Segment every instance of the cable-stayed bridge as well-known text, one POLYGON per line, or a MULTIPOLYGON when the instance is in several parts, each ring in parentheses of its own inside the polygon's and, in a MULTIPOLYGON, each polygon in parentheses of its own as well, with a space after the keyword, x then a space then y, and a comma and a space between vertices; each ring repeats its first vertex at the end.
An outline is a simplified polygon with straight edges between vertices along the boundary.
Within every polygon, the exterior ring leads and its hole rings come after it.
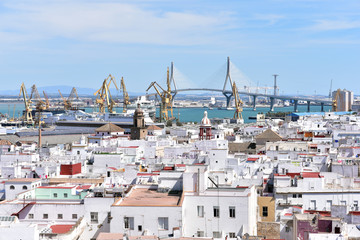
MULTIPOLYGON (((288 100, 294 103, 294 111, 297 112, 298 110, 298 101, 305 101, 307 104, 307 110, 310 111, 311 103, 319 104, 321 107, 321 111, 324 111, 324 106, 333 104, 331 100, 327 100, 315 98, 293 96, 291 95, 282 95, 278 94, 278 89, 276 83, 276 74, 274 81, 274 87, 257 87, 254 89, 265 89, 265 93, 253 92, 250 91, 252 84, 250 80, 246 78, 242 73, 242 82, 245 90, 238 89, 239 95, 246 95, 252 98, 252 103, 254 111, 256 108, 256 101, 258 97, 270 98, 270 111, 273 111, 276 100, 277 99, 284 101, 288 100), (268 94, 266 91, 268 89, 273 89, 273 93, 268 94)), ((230 105, 231 99, 233 96, 233 92, 231 88, 233 83, 231 72, 231 66, 230 59, 228 56, 226 67, 226 75, 224 84, 223 88, 195 87, 190 87, 187 80, 187 87, 179 87, 175 79, 174 74, 175 69, 173 63, 171 63, 170 76, 170 82, 172 89, 173 100, 177 94, 181 92, 198 91, 218 92, 223 94, 226 99, 226 104, 228 108, 230 105), (226 88, 230 86, 230 90, 226 88)))

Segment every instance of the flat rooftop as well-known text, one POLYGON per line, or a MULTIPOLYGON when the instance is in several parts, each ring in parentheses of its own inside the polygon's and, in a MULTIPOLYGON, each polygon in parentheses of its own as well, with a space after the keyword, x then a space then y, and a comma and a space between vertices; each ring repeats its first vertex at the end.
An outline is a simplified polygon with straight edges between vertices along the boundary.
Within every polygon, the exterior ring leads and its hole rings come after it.
POLYGON ((41 181, 41 179, 39 178, 13 178, 15 179, 10 179, 5 182, 10 183, 18 183, 31 182, 29 183, 34 182, 41 181))
POLYGON ((120 199, 112 205, 115 206, 180 206, 181 194, 173 194, 157 192, 156 190, 152 190, 145 188, 136 188, 131 191, 130 195, 124 198, 120 199))

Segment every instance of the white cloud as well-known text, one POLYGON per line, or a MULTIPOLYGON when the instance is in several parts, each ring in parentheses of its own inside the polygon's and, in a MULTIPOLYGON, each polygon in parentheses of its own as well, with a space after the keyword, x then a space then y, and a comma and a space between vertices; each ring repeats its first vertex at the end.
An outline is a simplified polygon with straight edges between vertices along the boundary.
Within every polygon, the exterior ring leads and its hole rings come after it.
POLYGON ((317 23, 309 28, 312 30, 319 31, 344 30, 346 30, 360 28, 360 21, 340 20, 319 20, 315 22, 317 23))
POLYGON ((256 20, 266 21, 269 25, 272 25, 276 23, 280 20, 285 18, 284 16, 275 14, 256 14, 254 18, 256 20))
POLYGON ((156 44, 177 45, 187 45, 213 43, 220 39, 219 33, 225 28, 229 27, 231 23, 231 13, 224 12, 215 14, 203 14, 188 12, 164 11, 149 9, 144 6, 137 4, 106 2, 87 2, 59 1, 55 2, 37 1, 34 3, 24 2, 20 3, 11 1, 4 5, 9 10, 0 15, 0 33, 4 38, 0 41, 10 40, 25 40, 63 38, 75 40, 89 41, 156 44))

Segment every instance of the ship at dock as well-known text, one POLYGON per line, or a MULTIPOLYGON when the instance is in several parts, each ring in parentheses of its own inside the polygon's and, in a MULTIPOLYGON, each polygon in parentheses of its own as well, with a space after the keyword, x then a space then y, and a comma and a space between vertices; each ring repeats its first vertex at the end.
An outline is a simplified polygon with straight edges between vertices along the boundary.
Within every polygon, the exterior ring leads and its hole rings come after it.
MULTIPOLYGON (((53 115, 52 113, 43 113, 42 116, 44 123, 48 125, 55 125, 57 129, 62 130, 66 129, 87 128, 97 128, 105 124, 110 122, 130 132, 130 130, 133 125, 133 118, 135 109, 129 109, 124 113, 99 113, 95 112, 91 113, 87 113, 81 110, 69 110, 64 113, 58 114, 53 115)), ((159 126, 163 128, 165 124, 159 123, 154 123, 154 122, 147 111, 144 111, 144 117, 145 125, 149 126, 154 124, 159 126)))

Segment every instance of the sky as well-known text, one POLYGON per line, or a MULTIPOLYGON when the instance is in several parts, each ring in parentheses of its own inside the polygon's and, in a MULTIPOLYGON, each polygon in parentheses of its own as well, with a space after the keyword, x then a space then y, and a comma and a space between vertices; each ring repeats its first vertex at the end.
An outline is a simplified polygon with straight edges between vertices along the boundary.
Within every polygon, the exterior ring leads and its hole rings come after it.
POLYGON ((226 1, 204 0, 181 0, 177 1, 153 0, 110 1, 104 0, 61 0, 57 1, 33 0, 0 0, 0 76, 1 90, 18 89, 23 81, 29 89, 33 83, 39 87, 61 85, 98 89, 110 72, 118 81, 123 75, 128 92, 144 92, 153 80, 164 86, 166 78, 166 69, 173 61, 176 70, 174 76, 180 87, 208 87, 222 89, 224 82, 227 56, 232 60, 231 72, 233 80, 241 85, 244 81, 249 83, 250 87, 269 87, 273 85, 273 74, 278 74, 279 94, 328 95, 331 79, 333 82, 332 89, 345 88, 360 94, 359 82, 360 34, 360 0, 230 0, 226 1))

